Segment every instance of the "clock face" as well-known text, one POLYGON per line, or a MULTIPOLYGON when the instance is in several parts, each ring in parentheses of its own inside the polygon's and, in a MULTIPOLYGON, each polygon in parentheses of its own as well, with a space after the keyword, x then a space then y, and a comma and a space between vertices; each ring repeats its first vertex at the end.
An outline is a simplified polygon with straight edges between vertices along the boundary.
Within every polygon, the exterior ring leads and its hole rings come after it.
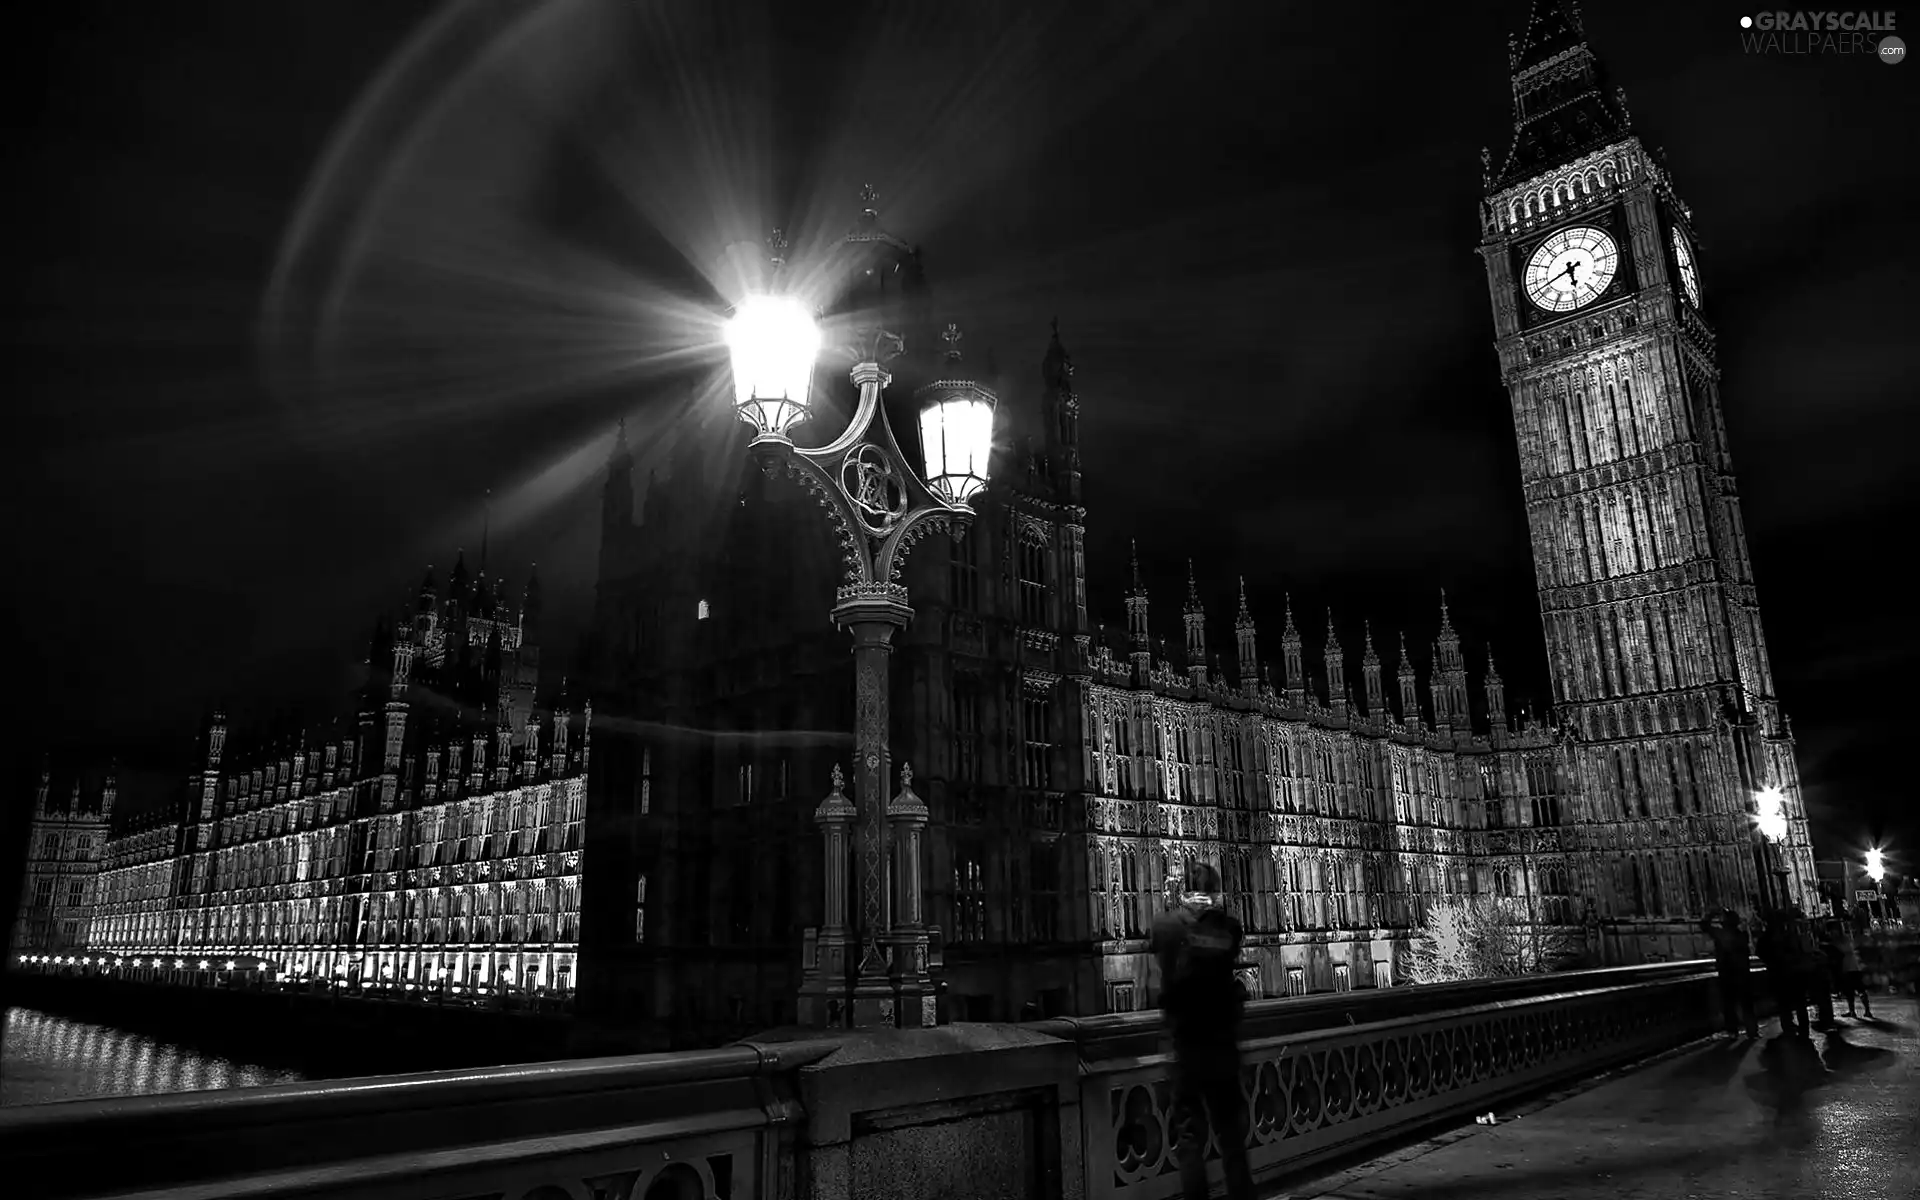
POLYGON ((1582 307, 1597 299, 1613 279, 1618 265, 1618 251, 1614 239, 1600 228, 1576 227, 1557 232, 1549 237, 1534 251, 1526 267, 1524 284, 1527 295, 1538 308, 1551 312, 1568 312, 1582 307))
POLYGON ((1689 247, 1680 232, 1676 229, 1671 232, 1672 247, 1682 289, 1689 303, 1698 309, 1700 305, 1700 294, 1697 274, 1689 247))

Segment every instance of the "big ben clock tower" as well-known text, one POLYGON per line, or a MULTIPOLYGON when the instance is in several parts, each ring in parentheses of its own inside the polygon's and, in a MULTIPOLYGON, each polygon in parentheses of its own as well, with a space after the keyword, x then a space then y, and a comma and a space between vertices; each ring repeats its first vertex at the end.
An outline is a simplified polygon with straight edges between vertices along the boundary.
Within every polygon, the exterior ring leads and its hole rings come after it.
POLYGON ((1608 88, 1572 0, 1535 0, 1524 31, 1509 42, 1515 130, 1505 155, 1483 154, 1486 171, 1482 229, 1499 358, 1515 421, 1557 722, 1564 732, 1579 822, 1564 832, 1616 960, 1686 953, 1705 908, 1790 897, 1806 904, 1813 871, 1790 729, 1776 701, 1729 452, 1711 327, 1711 274, 1704 271, 1690 216, 1663 162, 1634 136, 1623 91, 1608 88), (1778 800, 1786 835, 1769 844, 1756 817, 1778 800))

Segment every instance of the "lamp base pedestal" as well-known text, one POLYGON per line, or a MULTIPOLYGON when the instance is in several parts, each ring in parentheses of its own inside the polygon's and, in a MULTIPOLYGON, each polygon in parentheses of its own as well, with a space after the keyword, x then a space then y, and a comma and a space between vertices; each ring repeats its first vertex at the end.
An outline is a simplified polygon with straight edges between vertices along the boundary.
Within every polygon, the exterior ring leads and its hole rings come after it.
POLYGON ((822 933, 809 928, 804 935, 803 962, 805 966, 797 1003, 798 1024, 815 1029, 845 1028, 849 1023, 854 1004, 846 966, 856 951, 852 939, 842 934, 822 933))
POLYGON ((892 1028, 897 1024, 897 999, 891 981, 883 977, 869 977, 858 980, 853 987, 850 1027, 857 1029, 892 1028))
POLYGON ((911 930, 897 933, 891 953, 896 968, 890 981, 896 999, 895 1019, 900 1028, 931 1028, 938 1024, 936 986, 928 970, 930 939, 923 930, 911 930))

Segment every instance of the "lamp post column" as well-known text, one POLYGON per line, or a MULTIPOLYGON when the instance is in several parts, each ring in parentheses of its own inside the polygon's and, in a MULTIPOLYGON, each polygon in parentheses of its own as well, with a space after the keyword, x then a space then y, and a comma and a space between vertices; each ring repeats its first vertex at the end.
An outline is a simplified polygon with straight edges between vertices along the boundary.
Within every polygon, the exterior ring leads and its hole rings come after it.
POLYGON ((858 1027, 896 1024, 896 1008, 886 952, 890 918, 887 901, 886 790, 889 777, 890 679, 891 640, 895 630, 904 628, 912 616, 897 585, 855 585, 844 588, 832 615, 835 623, 849 630, 853 639, 855 682, 855 800, 859 813, 857 973, 853 988, 852 1023, 858 1027))
POLYGON ((805 962, 800 1001, 802 1024, 818 1027, 844 1025, 850 1000, 850 972, 857 959, 857 948, 850 923, 849 889, 851 884, 850 833, 859 812, 844 794, 845 779, 839 764, 832 768, 832 790, 814 812, 814 819, 821 829, 823 846, 823 921, 805 962))

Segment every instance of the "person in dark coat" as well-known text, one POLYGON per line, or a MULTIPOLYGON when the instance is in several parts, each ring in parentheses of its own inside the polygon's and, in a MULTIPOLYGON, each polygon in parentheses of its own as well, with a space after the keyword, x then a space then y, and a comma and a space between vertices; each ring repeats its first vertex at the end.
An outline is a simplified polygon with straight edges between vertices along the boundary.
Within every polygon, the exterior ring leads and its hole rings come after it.
POLYGON ((1809 999, 1805 986, 1808 954, 1815 952, 1806 928, 1807 921, 1795 905, 1774 908, 1768 914, 1759 941, 1759 955, 1767 969, 1767 985, 1775 1001, 1782 1036, 1811 1037, 1806 1009, 1809 999))
POLYGON ((1866 1019, 1873 1019, 1870 1000, 1864 984, 1864 976, 1853 933, 1847 918, 1835 917, 1823 922, 1822 947, 1827 955, 1830 975, 1847 1004, 1847 1016, 1857 1018, 1856 998, 1864 1005, 1866 1019))
POLYGON ((1757 1040, 1760 1036, 1753 1002, 1750 972, 1751 943, 1738 914, 1728 910, 1703 919, 1702 926, 1713 942, 1718 980, 1727 1032, 1730 1036, 1738 1036, 1743 1028, 1747 1037, 1757 1040))
POLYGON ((1219 872, 1208 863, 1191 862, 1183 873, 1179 902, 1155 919, 1151 944, 1161 974, 1161 1009, 1173 1046, 1173 1120, 1183 1193, 1186 1200, 1208 1200, 1205 1153, 1210 1125, 1220 1148, 1229 1200, 1255 1200, 1247 1148, 1247 1107, 1242 1085, 1238 1036, 1246 995, 1234 972, 1242 944, 1241 923, 1223 907, 1219 872))

